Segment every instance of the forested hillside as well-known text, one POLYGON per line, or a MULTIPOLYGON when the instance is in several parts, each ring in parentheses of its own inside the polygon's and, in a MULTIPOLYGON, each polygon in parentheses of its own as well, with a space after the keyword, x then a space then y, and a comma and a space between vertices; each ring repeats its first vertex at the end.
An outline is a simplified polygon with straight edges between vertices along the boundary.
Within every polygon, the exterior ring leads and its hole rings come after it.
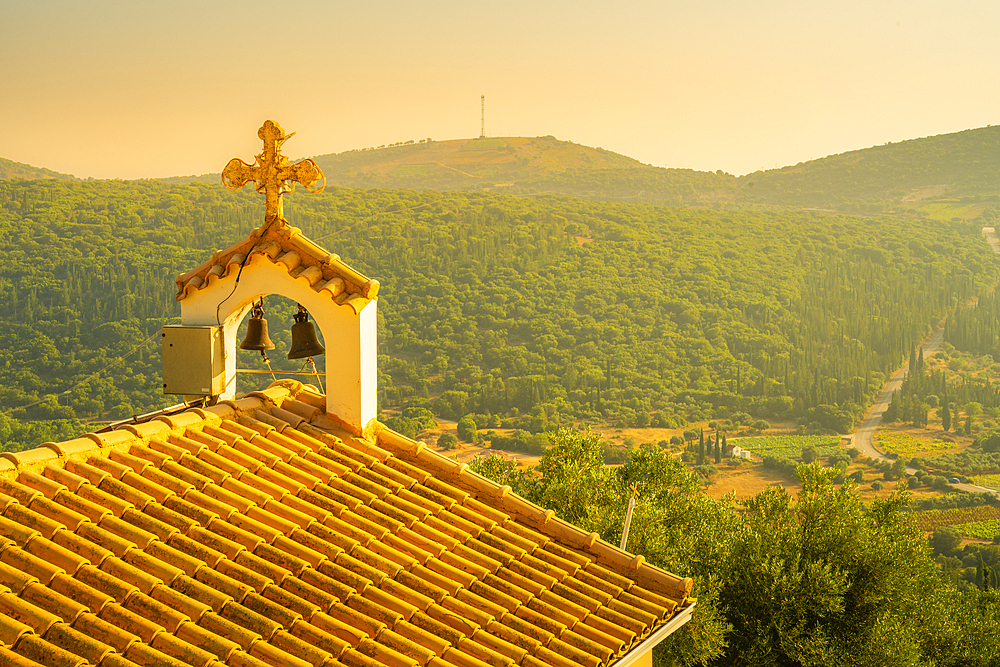
POLYGON ((836 208, 848 205, 853 209, 880 211, 902 203, 945 196, 953 198, 970 197, 991 198, 1000 194, 1000 125, 882 145, 849 152, 778 169, 750 174, 739 179, 739 203, 836 208))
MULTIPOLYGON (((450 419, 472 412, 538 432, 562 423, 603 420, 626 424, 675 424, 741 409, 765 416, 797 416, 818 430, 846 430, 884 377, 927 330, 955 305, 997 280, 997 261, 972 224, 743 211, 720 212, 546 197, 529 199, 486 193, 329 190, 325 194, 286 196, 286 217, 311 237, 384 285, 380 295, 380 395, 382 408, 427 407, 450 419)), ((0 181, 0 233, 9 252, 0 271, 0 297, 6 305, 0 330, 0 401, 9 418, 120 419, 176 400, 160 395, 158 329, 179 311, 172 277, 248 233, 262 218, 262 201, 253 193, 232 193, 217 185, 110 181, 0 181)), ((274 298, 267 303, 273 338, 286 347, 290 304, 274 298)), ((38 444, 9 425, 0 425, 10 445, 38 444)), ((250 388, 265 381, 252 375, 250 388)))
POLYGON ((61 173, 44 168, 36 167, 2 158, 0 158, 0 179, 10 180, 13 179, 23 179, 28 180, 54 178, 58 179, 75 180, 73 176, 61 173))

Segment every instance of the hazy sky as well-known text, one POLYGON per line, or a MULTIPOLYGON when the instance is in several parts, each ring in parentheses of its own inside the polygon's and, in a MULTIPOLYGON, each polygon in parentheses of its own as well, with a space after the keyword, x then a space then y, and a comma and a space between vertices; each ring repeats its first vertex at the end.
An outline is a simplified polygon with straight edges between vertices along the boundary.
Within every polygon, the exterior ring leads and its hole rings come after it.
POLYGON ((615 151, 654 165, 745 173, 883 143, 996 124, 1000 118, 1000 3, 996 0, 677 0, 600 2, 380 0, 255 2, 192 1, 0 0, 0 157, 86 177, 133 178, 218 172, 234 155, 249 160, 261 149, 255 130, 269 117, 298 135, 285 146, 290 156, 314 155, 420 138, 446 139, 479 136, 480 95, 485 93, 487 135, 548 136, 615 151))

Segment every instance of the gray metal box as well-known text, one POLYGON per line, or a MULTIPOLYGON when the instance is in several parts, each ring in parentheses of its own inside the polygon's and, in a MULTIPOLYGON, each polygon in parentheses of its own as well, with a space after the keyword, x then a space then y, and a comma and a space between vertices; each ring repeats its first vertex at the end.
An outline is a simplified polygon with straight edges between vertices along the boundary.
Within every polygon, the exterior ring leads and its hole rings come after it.
POLYGON ((189 396, 215 396, 223 393, 225 382, 223 327, 219 326, 196 326, 171 325, 161 328, 163 393, 168 394, 181 394, 189 396))

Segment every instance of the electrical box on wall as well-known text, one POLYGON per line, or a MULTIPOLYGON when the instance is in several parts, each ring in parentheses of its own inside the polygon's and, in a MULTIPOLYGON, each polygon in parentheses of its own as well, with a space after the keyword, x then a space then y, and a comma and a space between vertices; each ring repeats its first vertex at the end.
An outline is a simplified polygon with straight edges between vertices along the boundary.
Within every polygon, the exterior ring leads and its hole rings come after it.
POLYGON ((223 328, 219 326, 195 326, 172 325, 161 328, 163 393, 168 394, 182 394, 188 396, 216 396, 222 394, 225 388, 225 374, 223 328))

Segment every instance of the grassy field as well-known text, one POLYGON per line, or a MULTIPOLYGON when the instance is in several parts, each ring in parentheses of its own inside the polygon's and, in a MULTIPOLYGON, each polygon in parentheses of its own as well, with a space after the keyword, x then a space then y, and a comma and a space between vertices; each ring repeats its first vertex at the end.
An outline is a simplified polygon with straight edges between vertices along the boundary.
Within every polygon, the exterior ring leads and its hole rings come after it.
POLYGON ((956 443, 938 438, 918 437, 912 433, 904 430, 880 429, 875 433, 874 444, 878 449, 888 454, 894 453, 907 460, 919 454, 933 454, 956 449, 956 443))

